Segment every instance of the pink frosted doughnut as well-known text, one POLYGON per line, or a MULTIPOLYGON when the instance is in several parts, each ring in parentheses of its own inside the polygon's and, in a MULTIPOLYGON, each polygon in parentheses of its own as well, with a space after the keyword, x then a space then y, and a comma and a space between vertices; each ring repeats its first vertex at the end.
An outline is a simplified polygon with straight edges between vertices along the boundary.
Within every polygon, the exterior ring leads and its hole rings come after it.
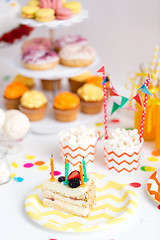
POLYGON ((24 53, 22 57, 22 61, 24 65, 24 67, 28 68, 32 70, 43 70, 51 68, 57 65, 59 61, 59 57, 57 53, 55 51, 47 50, 31 50, 29 51, 24 53))
POLYGON ((66 35, 68 36, 58 37, 60 38, 56 39, 55 44, 55 49, 59 51, 60 50, 64 47, 71 44, 77 43, 88 44, 88 40, 85 38, 79 35, 66 35))
POLYGON ((56 19, 61 20, 66 20, 71 18, 72 16, 72 10, 68 8, 60 8, 56 10, 56 19))
POLYGON ((22 46, 22 51, 23 53, 27 52, 31 50, 50 50, 52 49, 52 45, 50 39, 44 38, 35 38, 24 42, 22 46))

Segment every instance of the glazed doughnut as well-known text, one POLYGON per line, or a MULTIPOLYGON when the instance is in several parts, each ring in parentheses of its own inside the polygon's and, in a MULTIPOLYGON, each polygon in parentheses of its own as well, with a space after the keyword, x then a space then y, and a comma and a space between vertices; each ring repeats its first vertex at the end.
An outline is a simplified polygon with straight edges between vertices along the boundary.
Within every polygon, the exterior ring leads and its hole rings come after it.
POLYGON ((59 57, 57 53, 53 51, 39 50, 31 50, 33 51, 29 51, 23 54, 22 59, 24 67, 29 69, 32 70, 44 70, 52 68, 56 66, 59 62, 59 57))
POLYGON ((84 67, 89 65, 94 61, 95 57, 95 52, 93 48, 90 45, 86 44, 80 44, 79 43, 75 44, 69 45, 65 47, 61 50, 59 54, 60 58, 60 63, 63 65, 70 67, 84 67))
POLYGON ((50 39, 46 38, 38 37, 40 38, 34 38, 24 42, 25 43, 23 43, 21 48, 23 53, 34 50, 50 50, 52 49, 52 45, 50 39))

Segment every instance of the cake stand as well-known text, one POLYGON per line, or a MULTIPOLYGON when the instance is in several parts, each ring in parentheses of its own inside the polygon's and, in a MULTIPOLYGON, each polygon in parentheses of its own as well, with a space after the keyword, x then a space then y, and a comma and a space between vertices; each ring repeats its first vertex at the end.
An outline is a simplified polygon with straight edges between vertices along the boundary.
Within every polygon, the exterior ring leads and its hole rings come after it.
MULTIPOLYGON (((53 69, 46 70, 40 71, 34 71, 24 68, 21 61, 20 56, 17 56, 17 57, 13 63, 14 67, 16 67, 19 73, 25 76, 37 79, 41 79, 54 80, 67 78, 75 76, 82 74, 88 69, 95 66, 99 63, 99 57, 96 57, 93 63, 90 65, 86 67, 74 68, 64 66, 59 64, 58 66, 53 69)), ((50 37, 51 41, 54 46, 55 34, 55 29, 72 26, 73 24, 82 22, 84 19, 88 18, 89 14, 88 10, 84 9, 79 13, 77 14, 73 14, 73 17, 71 19, 62 21, 54 19, 53 21, 47 22, 39 22, 33 19, 25 19, 23 18, 19 15, 17 16, 19 23, 28 25, 31 27, 37 28, 41 27, 45 27, 49 29, 50 37)), ((33 122, 31 128, 34 133, 41 134, 53 134, 60 130, 64 127, 68 127, 73 125, 73 123, 64 123, 58 122, 54 120, 52 110, 53 106, 50 106, 54 104, 49 102, 48 107, 45 119, 42 120, 37 122, 33 122)), ((74 125, 77 124, 81 124, 86 122, 89 121, 88 115, 86 114, 79 113, 79 115, 76 121, 74 121, 74 125)), ((56 81, 53 81, 54 95, 59 92, 58 91, 56 81)), ((94 119, 94 115, 93 117, 89 120, 94 119)), ((98 117, 95 114, 95 118, 98 117)), ((47 98, 50 100, 50 97, 47 98)), ((52 98, 53 100, 53 95, 52 98)))

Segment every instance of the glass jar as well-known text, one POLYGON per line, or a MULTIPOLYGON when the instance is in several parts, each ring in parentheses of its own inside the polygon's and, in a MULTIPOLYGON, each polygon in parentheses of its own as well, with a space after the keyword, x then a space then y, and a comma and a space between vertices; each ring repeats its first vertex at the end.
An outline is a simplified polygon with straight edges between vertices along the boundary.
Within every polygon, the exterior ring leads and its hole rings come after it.
POLYGON ((10 181, 11 177, 11 169, 9 164, 7 158, 6 158, 8 153, 6 149, 5 148, 0 146, 0 184, 3 184, 9 181, 10 181))

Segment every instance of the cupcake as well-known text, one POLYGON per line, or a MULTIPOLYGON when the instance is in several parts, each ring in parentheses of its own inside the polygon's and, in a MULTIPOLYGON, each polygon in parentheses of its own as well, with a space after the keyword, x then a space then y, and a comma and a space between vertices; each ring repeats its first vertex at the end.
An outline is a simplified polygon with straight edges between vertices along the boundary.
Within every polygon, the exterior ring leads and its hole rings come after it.
POLYGON ((104 140, 104 151, 105 163, 107 166, 109 170, 111 170, 115 171, 119 173, 123 171, 124 172, 130 172, 138 169, 140 164, 141 150, 143 142, 143 139, 141 143, 140 144, 138 130, 136 129, 132 130, 128 130, 117 128, 116 129, 112 129, 110 130, 108 135, 108 139, 104 140))
POLYGON ((102 88, 95 85, 96 84, 88 83, 87 83, 82 86, 82 87, 78 89, 77 93, 80 98, 81 107, 81 111, 88 114, 95 114, 101 112, 103 103, 103 92, 102 88))
POLYGON ((8 109, 18 109, 18 104, 19 106, 21 96, 27 91, 28 91, 28 89, 23 83, 19 82, 12 82, 12 83, 8 85, 5 89, 3 97, 4 97, 4 104, 6 108, 6 109, 10 110, 8 109))
POLYGON ((59 121, 66 122, 74 121, 77 117, 79 111, 80 105, 80 100, 78 96, 77 95, 66 91, 67 92, 63 92, 57 95, 54 100, 53 111, 54 109, 54 115, 55 119, 59 121))
POLYGON ((27 77, 20 74, 16 75, 12 82, 20 82, 24 84, 28 89, 30 89, 34 88, 34 79, 32 78, 27 77))
POLYGON ((41 85, 43 90, 50 91, 54 91, 55 89, 60 90, 61 86, 61 79, 53 80, 41 79, 41 85))
POLYGON ((34 90, 29 90, 31 91, 28 91, 21 97, 20 102, 19 110, 25 114, 26 114, 30 121, 37 121, 43 119, 45 115, 47 104, 47 100, 45 96, 42 92, 34 90))
POLYGON ((65 157, 68 156, 68 160, 72 166, 75 166, 81 163, 83 157, 85 160, 86 164, 91 163, 93 163, 95 159, 96 146, 99 136, 97 132, 94 128, 87 128, 86 126, 80 125, 81 126, 71 128, 60 132, 59 138, 60 146, 61 158, 64 162, 65 161, 65 157))
POLYGON ((76 93, 78 89, 79 88, 85 84, 83 83, 87 83, 85 82, 91 77, 91 73, 88 71, 86 71, 86 72, 78 76, 73 77, 69 78, 69 82, 70 86, 72 92, 76 93))
MULTIPOLYGON (((103 77, 94 75, 95 76, 91 76, 91 77, 87 79, 86 83, 91 83, 96 85, 102 88, 103 88, 103 85, 101 84, 103 81, 103 77)), ((106 85, 107 88, 109 88, 109 82, 107 82, 106 85)))

